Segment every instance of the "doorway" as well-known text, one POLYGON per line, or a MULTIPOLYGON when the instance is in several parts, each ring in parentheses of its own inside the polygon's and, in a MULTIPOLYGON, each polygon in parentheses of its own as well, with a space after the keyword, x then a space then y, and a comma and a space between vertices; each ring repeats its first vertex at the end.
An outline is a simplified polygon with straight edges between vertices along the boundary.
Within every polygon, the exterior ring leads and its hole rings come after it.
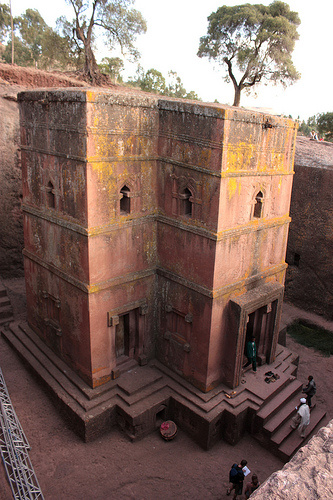
POLYGON ((283 294, 283 285, 273 282, 261 285, 230 301, 230 323, 235 334, 230 339, 229 348, 233 353, 233 361, 225 371, 227 384, 234 388, 238 386, 240 382, 243 364, 244 364, 246 342, 254 335, 257 347, 257 361, 259 365, 272 363, 274 361, 278 337, 283 294))
POLYGON ((277 306, 277 299, 271 303, 265 305, 248 314, 245 330, 244 357, 243 362, 246 362, 246 345, 254 336, 257 350, 257 360, 259 365, 265 364, 270 356, 270 352, 272 344, 275 318, 277 306))
POLYGON ((115 335, 115 351, 117 362, 119 362, 120 358, 124 359, 124 357, 137 359, 138 353, 138 344, 139 340, 138 327, 138 310, 136 309, 120 315, 119 316, 119 322, 116 326, 115 335))

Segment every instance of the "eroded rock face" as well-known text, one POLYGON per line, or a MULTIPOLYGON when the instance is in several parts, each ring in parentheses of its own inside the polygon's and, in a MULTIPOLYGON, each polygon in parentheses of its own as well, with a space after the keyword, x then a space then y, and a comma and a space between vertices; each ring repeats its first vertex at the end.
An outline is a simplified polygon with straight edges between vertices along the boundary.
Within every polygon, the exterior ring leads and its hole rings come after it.
POLYGON ((19 276, 23 274, 23 261, 22 257, 23 239, 23 229, 21 204, 22 194, 22 181, 19 151, 19 117, 18 106, 16 100, 16 92, 11 92, 10 89, 1 88, 0 99, 0 146, 0 274, 2 277, 19 276))
POLYGON ((328 499, 333 498, 333 419, 326 427, 321 428, 317 434, 311 439, 307 445, 300 449, 294 457, 279 471, 271 475, 263 484, 260 488, 251 495, 251 499, 261 499, 270 500, 281 499, 285 500, 308 499, 328 499))
POLYGON ((285 298, 297 306, 324 316, 329 320, 333 320, 333 268, 332 264, 333 246, 333 194, 332 190, 333 176, 333 143, 311 141, 307 138, 298 137, 295 157, 294 174, 290 212, 291 221, 289 232, 286 261, 289 265, 286 275, 285 290, 285 298))

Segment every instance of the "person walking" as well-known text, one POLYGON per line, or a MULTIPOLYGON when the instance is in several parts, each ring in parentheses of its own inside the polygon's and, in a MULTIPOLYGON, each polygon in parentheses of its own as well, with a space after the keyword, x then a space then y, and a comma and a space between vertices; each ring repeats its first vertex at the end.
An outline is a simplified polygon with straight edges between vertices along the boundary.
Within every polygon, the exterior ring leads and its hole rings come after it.
POLYGON ((227 489, 227 495, 231 495, 230 494, 233 489, 234 491, 233 499, 235 500, 238 495, 242 495, 243 487, 243 483, 245 476, 243 469, 247 464, 247 460, 242 460, 239 464, 235 463, 233 464, 229 473, 229 481, 233 485, 227 489))
POLYGON ((316 385, 312 375, 311 377, 311 374, 308 378, 308 383, 306 387, 301 391, 307 395, 306 398, 307 404, 311 409, 311 401, 312 397, 316 394, 316 385))
POLYGON ((310 410, 307 404, 306 405, 306 400, 305 398, 301 398, 299 407, 296 407, 297 411, 297 412, 296 416, 292 418, 292 422, 291 427, 292 429, 296 429, 297 427, 301 437, 304 438, 305 436, 305 431, 310 422, 310 410))

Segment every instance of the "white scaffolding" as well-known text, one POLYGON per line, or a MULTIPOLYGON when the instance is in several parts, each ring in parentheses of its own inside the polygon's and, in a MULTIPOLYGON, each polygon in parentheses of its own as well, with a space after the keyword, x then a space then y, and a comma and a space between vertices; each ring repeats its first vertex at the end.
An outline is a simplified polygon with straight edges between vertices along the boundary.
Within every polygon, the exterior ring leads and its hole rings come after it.
POLYGON ((0 367, 0 444, 1 454, 7 475, 14 498, 20 500, 27 500, 44 499, 28 454, 30 447, 16 414, 12 405, 1 369, 0 367))

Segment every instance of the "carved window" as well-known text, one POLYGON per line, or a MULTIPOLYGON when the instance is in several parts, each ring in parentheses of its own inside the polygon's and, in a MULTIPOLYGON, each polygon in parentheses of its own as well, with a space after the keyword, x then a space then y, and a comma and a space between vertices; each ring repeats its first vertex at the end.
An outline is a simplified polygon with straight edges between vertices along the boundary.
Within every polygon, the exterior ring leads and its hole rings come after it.
POLYGON ((260 218, 262 217, 263 207, 263 194, 260 190, 255 197, 255 202, 253 216, 256 218, 260 218))
POLYGON ((180 199, 180 215, 183 215, 188 217, 192 217, 192 204, 193 206, 192 199, 192 195, 191 191, 187 188, 186 188, 181 192, 179 197, 180 199))
POLYGON ((130 189, 125 185, 121 188, 120 192, 121 196, 120 201, 120 211, 121 215, 125 215, 130 213, 131 208, 130 197, 130 189))
POLYGON ((55 208, 55 196, 54 187, 51 181, 50 181, 47 186, 46 192, 47 194, 47 203, 50 208, 55 208))
POLYGON ((300 258, 301 258, 300 254, 296 253, 294 253, 293 265, 297 267, 299 267, 300 262, 300 258))

